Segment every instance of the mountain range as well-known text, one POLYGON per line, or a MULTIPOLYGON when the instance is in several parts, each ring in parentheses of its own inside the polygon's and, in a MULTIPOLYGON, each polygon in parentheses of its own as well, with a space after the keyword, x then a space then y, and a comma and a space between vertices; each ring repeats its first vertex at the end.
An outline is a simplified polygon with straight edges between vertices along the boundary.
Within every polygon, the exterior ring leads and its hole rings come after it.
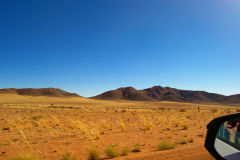
MULTIPOLYGON (((126 87, 108 91, 96 96, 90 98, 90 99, 107 100, 121 100, 144 101, 166 101, 181 102, 202 103, 211 104, 215 103, 220 104, 218 103, 225 104, 240 104, 240 94, 228 96, 223 95, 214 93, 210 93, 203 91, 182 90, 168 87, 154 86, 154 87, 141 90, 138 90, 132 87, 126 87)), ((75 93, 70 93, 66 91, 56 88, 41 88, 37 89, 31 88, 24 88, 20 89, 10 88, 0 89, 0 94, 12 94, 32 96, 39 96, 62 97, 82 97, 75 93)))
POLYGON ((209 93, 204 91, 200 91, 182 90, 177 89, 168 87, 154 86, 154 87, 141 90, 138 90, 132 87, 119 88, 119 89, 108 91, 102 94, 92 97, 93 99, 110 100, 124 100, 145 101, 167 101, 182 102, 203 103, 216 103, 235 104, 240 103, 240 94, 233 95, 229 96, 225 96, 220 94, 213 93, 209 93))
POLYGON ((41 88, 37 89, 31 88, 25 88, 19 89, 11 88, 7 88, 5 89, 0 89, 0 94, 14 94, 30 96, 42 96, 59 97, 82 97, 75 93, 70 93, 60 89, 56 88, 41 88))

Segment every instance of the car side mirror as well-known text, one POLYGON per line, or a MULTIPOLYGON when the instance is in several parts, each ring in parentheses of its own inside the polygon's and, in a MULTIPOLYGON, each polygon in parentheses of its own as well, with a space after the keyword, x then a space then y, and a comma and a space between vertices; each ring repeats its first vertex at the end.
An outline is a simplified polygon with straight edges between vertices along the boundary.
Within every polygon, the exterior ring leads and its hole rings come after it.
POLYGON ((240 159, 240 113, 236 113, 238 114, 233 114, 220 117, 216 118, 210 122, 207 126, 207 133, 205 143, 205 147, 216 159, 221 160, 233 160, 240 159))

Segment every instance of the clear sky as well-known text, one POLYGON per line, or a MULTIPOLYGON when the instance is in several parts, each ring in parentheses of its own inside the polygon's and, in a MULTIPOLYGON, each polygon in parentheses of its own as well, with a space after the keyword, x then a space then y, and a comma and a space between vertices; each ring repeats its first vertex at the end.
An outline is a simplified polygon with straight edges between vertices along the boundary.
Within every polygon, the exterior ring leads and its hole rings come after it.
POLYGON ((86 97, 95 95, 111 89, 115 89, 121 87, 132 86, 139 90, 157 85, 168 86, 181 89, 202 90, 228 95, 240 93, 240 0, 234 0, 105 0, 4 0, 0 0, 0 88, 32 88, 55 87, 79 94, 86 97))

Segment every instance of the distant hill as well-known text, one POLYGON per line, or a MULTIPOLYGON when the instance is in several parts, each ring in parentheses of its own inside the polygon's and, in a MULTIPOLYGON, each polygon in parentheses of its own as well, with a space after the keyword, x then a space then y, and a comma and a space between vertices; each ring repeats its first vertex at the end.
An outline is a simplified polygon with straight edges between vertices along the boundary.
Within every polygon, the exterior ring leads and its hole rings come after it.
POLYGON ((37 89, 29 88, 18 89, 12 88, 7 88, 5 89, 0 89, 0 94, 16 94, 20 95, 35 96, 43 96, 60 97, 81 97, 78 94, 74 93, 70 93, 60 89, 56 88, 41 88, 37 89))
POLYGON ((154 87, 141 90, 136 90, 135 88, 131 87, 121 88, 114 90, 108 91, 102 94, 92 97, 93 99, 108 100, 124 100, 145 101, 164 101, 164 100, 168 101, 183 102, 204 103, 215 103, 236 104, 240 104, 240 94, 236 95, 229 96, 225 96, 220 94, 210 93, 203 91, 202 91, 181 90, 177 89, 168 87, 154 86, 154 87))

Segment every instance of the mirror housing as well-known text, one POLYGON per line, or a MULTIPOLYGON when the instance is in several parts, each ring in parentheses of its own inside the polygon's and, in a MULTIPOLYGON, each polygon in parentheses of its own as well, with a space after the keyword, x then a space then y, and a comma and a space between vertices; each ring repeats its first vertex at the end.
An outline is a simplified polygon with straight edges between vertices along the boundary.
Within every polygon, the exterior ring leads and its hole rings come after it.
POLYGON ((235 113, 237 114, 234 114, 218 117, 212 120, 207 126, 207 133, 205 143, 205 147, 211 154, 213 156, 218 160, 225 160, 218 152, 215 147, 215 142, 219 129, 222 125, 225 122, 236 118, 240 118, 240 113, 235 113))

